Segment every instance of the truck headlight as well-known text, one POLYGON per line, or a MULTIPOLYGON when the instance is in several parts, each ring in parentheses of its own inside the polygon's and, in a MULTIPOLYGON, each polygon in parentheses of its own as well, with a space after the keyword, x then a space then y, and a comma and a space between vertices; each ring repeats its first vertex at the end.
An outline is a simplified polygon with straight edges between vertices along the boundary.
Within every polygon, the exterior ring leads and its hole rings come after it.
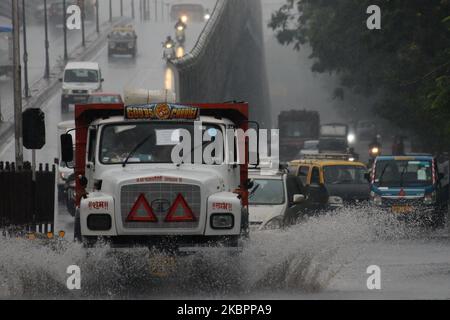
POLYGON ((216 229, 232 229, 234 226, 234 217, 232 214, 224 213, 217 213, 211 215, 211 228, 216 229))
POLYGON ((373 192, 371 192, 371 201, 374 205, 381 206, 382 204, 382 197, 373 192))
POLYGON ((431 205, 435 203, 436 201, 436 194, 437 193, 433 192, 429 194, 426 194, 424 197, 424 204, 427 205, 431 205))
POLYGON ((110 215, 108 214, 90 214, 87 218, 87 226, 89 230, 96 231, 107 231, 111 229, 112 225, 112 220, 110 215))

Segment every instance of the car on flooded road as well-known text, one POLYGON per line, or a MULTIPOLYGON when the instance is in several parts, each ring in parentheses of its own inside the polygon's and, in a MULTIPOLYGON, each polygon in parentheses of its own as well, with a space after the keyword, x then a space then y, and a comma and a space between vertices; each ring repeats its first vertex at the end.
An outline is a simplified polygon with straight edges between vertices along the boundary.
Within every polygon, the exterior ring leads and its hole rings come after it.
POLYGON ((249 192, 249 220, 251 230, 277 229, 294 224, 304 211, 304 206, 306 205, 304 193, 304 188, 299 178, 280 171, 272 175, 263 174, 256 170, 251 170, 249 176, 253 185, 249 192))
POLYGON ((87 101, 87 104, 114 104, 123 103, 123 101, 121 95, 116 93, 110 93, 100 92, 98 93, 94 93, 90 95, 87 101))
POLYGON ((112 57, 114 55, 131 55, 133 58, 136 57, 137 51, 137 35, 134 29, 131 25, 114 28, 108 36, 108 57, 112 57))
POLYGON ((440 172, 434 157, 430 155, 412 155, 408 156, 383 156, 377 157, 374 163, 371 176, 371 204, 396 215, 401 219, 407 221, 413 221, 433 227, 438 227, 443 225, 445 221, 445 216, 448 206, 448 186, 444 185, 444 175, 440 172))
POLYGON ((363 163, 347 160, 349 155, 331 155, 319 154, 308 159, 291 161, 289 165, 289 169, 290 173, 300 178, 306 187, 306 194, 309 204, 309 209, 315 211, 323 211, 340 208, 344 206, 357 205, 368 201, 370 193, 370 186, 366 176, 367 170, 363 163))

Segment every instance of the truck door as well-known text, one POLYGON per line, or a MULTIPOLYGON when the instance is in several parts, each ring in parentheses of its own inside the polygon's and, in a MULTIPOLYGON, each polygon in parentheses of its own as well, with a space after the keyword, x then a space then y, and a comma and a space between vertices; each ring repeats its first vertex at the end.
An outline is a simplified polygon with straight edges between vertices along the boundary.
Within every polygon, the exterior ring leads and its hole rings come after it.
POLYGON ((89 129, 88 138, 88 145, 86 159, 86 177, 88 180, 88 187, 86 187, 90 190, 93 190, 93 185, 94 181, 93 181, 95 169, 95 159, 97 140, 97 129, 95 128, 91 128, 89 129))

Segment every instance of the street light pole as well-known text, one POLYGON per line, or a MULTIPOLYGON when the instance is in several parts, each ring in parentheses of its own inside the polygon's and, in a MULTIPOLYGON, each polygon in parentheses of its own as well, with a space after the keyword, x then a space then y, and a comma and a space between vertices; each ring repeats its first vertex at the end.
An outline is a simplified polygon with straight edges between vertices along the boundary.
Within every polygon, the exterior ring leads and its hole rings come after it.
POLYGON ((48 24, 47 5, 47 0, 44 0, 44 10, 45 30, 45 72, 44 76, 47 80, 50 76, 49 55, 49 49, 48 30, 48 24))
POLYGON ((68 59, 68 55, 67 38, 67 9, 66 0, 63 0, 63 28, 64 46, 64 59, 67 63, 68 59))
POLYGON ((135 0, 131 0, 132 17, 132 19, 135 19, 135 0))
POLYGON ((112 0, 109 0, 109 21, 112 22, 112 0))
POLYGON ((23 56, 24 68, 24 94, 27 99, 30 95, 29 94, 28 71, 28 59, 27 42, 26 19, 25 4, 25 0, 22 0, 22 13, 23 33, 23 40, 24 52, 23 56))
POLYGON ((120 0, 120 14, 122 18, 123 16, 123 0, 120 0))
POLYGON ((16 167, 23 166, 22 125, 22 110, 21 77, 20 52, 20 33, 19 10, 19 0, 12 0, 12 13, 13 35, 13 57, 14 79, 14 115, 15 137, 15 155, 16 167))
POLYGON ((100 33, 99 18, 99 0, 96 0, 95 4, 96 6, 96 29, 97 33, 100 33))
POLYGON ((85 37, 85 5, 85 1, 83 0, 81 0, 82 7, 81 10, 82 11, 81 13, 82 31, 82 46, 84 47, 86 46, 85 37))

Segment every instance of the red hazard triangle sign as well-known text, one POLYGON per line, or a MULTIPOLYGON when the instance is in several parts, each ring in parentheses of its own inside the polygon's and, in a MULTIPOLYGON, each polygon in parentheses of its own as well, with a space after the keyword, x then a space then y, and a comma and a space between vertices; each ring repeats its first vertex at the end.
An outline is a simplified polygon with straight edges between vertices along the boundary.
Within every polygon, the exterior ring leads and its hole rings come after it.
POLYGON ((144 194, 140 194, 137 200, 133 206, 126 220, 128 222, 157 222, 158 220, 153 211, 153 210, 149 204, 144 194), (145 215, 140 215, 138 216, 139 213, 141 208, 145 211, 145 215))
POLYGON ((166 222, 192 222, 196 221, 196 219, 191 209, 188 205, 186 201, 181 194, 178 194, 178 195, 171 207, 165 219, 166 222), (181 215, 176 211, 180 208, 180 204, 184 213, 181 215))

